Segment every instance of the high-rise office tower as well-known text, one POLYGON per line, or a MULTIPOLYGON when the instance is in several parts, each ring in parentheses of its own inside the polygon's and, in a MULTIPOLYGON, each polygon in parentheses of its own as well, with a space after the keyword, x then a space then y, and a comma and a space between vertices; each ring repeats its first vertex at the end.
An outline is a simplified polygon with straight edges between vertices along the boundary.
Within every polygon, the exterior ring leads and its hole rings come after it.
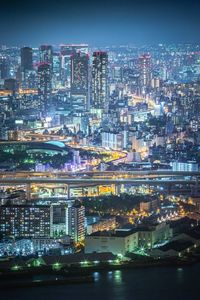
POLYGON ((52 72, 50 64, 46 63, 41 63, 38 68, 38 89, 40 97, 41 103, 41 108, 46 109, 49 105, 49 101, 51 96, 52 86, 52 72))
POLYGON ((52 82, 53 88, 56 88, 59 83, 60 83, 61 77, 61 57, 59 53, 53 53, 53 60, 52 77, 52 82))
POLYGON ((28 47, 25 47, 21 48, 21 73, 20 80, 22 89, 23 88, 31 88, 32 85, 31 84, 32 79, 31 79, 35 71, 33 69, 33 53, 32 48, 28 47))
POLYGON ((9 74, 8 61, 6 57, 2 56, 0 58, 0 79, 4 79, 8 78, 9 74))
POLYGON ((21 48, 21 71, 24 72, 28 70, 32 70, 33 66, 33 57, 32 48, 28 47, 25 47, 21 48))
POLYGON ((51 45, 41 45, 39 50, 40 56, 40 63, 45 63, 50 65, 52 69, 53 61, 53 49, 51 45))
POLYGON ((89 104, 89 77, 88 79, 89 73, 89 56, 86 54, 79 52, 80 53, 76 53, 71 56, 71 90, 72 106, 72 110, 75 111, 83 112, 84 111, 88 108, 89 104))
POLYGON ((140 77, 140 84, 141 88, 145 89, 150 85, 151 79, 151 56, 148 54, 144 54, 139 57, 139 61, 140 77))
POLYGON ((78 203, 79 204, 75 204, 72 206, 67 208, 67 213, 66 218, 67 216, 67 234, 72 237, 72 238, 76 243, 84 240, 85 236, 85 207, 78 203))
POLYGON ((92 77, 92 106, 95 108, 102 109, 106 109, 108 105, 108 56, 107 52, 99 51, 93 53, 92 77))
POLYGON ((71 56, 77 53, 83 53, 88 54, 88 45, 86 44, 63 44, 65 45, 61 45, 61 57, 62 75, 62 82, 69 87, 70 87, 71 79, 71 56))

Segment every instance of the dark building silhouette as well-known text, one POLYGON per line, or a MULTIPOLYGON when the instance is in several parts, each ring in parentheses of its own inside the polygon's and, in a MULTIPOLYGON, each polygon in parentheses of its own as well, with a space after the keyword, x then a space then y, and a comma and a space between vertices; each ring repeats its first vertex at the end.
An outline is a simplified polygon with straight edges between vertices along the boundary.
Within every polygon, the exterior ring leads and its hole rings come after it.
POLYGON ((7 58, 2 56, 1 58, 0 56, 0 79, 6 79, 8 77, 9 69, 8 62, 7 58))
POLYGON ((25 47, 21 48, 21 71, 24 72, 30 70, 34 69, 33 68, 33 57, 32 48, 28 47, 25 47))
POLYGON ((16 79, 10 78, 6 79, 5 78, 4 84, 4 88, 7 90, 13 91, 14 92, 18 90, 19 86, 16 79))

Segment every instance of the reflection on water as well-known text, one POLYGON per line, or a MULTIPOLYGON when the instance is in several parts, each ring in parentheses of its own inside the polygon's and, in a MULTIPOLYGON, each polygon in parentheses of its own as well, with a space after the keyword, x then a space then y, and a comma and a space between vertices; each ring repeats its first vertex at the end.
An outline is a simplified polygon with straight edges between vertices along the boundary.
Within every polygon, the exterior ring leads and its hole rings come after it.
POLYGON ((115 271, 114 272, 114 277, 113 275, 114 281, 114 283, 117 284, 121 284, 122 280, 122 274, 121 270, 117 270, 115 271))
POLYGON ((113 279, 113 273, 114 272, 110 271, 107 273, 107 277, 109 281, 113 279))
POLYGON ((97 282, 100 280, 100 273, 99 272, 95 272, 93 273, 94 281, 97 282))
MULTIPOLYGON (((113 283, 114 284, 121 284, 122 280, 122 271, 120 270, 114 270, 116 271, 112 271, 106 272, 106 276, 108 281, 113 283)), ((102 279, 101 276, 100 272, 94 272, 93 274, 94 280, 95 282, 99 282, 102 279)))
MULTIPOLYGON (((118 270, 98 272, 93 272, 94 279, 94 283, 74 284, 72 285, 40 287, 31 289, 26 288, 1 291, 1 299, 4 300, 33 300, 37 299, 42 300, 88 300, 92 299, 97 300, 165 300, 188 300, 199 299, 199 283, 200 265, 193 265, 195 266, 180 268, 173 267, 153 268, 145 268, 129 270, 118 270)), ((34 279, 40 279, 39 277, 34 279)))
POLYGON ((116 284, 120 284, 122 281, 122 271, 118 270, 114 270, 116 271, 110 271, 106 273, 107 277, 106 275, 108 281, 113 283, 116 284))
POLYGON ((184 269, 182 268, 177 268, 177 283, 180 284, 184 281, 184 269))

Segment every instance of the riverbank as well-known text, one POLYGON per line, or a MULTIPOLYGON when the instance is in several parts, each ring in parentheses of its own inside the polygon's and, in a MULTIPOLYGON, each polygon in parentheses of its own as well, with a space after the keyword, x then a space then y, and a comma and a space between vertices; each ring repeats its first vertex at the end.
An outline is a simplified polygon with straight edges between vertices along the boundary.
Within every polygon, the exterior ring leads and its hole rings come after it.
POLYGON ((179 299, 183 300, 194 299, 198 299, 199 287, 200 264, 196 264, 185 267, 165 267, 139 268, 123 270, 107 271, 94 272, 93 275, 94 279, 94 283, 73 284, 40 286, 33 288, 9 288, 1 290, 1 298, 4 300, 18 299, 23 300, 33 300, 37 299, 44 300, 64 300, 68 299, 75 300, 86 300, 91 299, 100 300, 104 299, 109 300, 145 300, 149 298, 156 300, 175 300, 179 299))
POLYGON ((105 272, 120 270, 130 270, 146 268, 152 268, 173 267, 178 268, 183 267, 190 266, 200 261, 200 256, 196 257, 179 258, 161 259, 155 260, 151 259, 147 259, 142 261, 128 261, 117 263, 119 264, 100 263, 94 266, 89 264, 82 266, 78 265, 69 267, 65 266, 59 270, 54 270, 51 266, 47 266, 31 267, 21 270, 17 270, 13 271, 9 270, 5 270, 0 273, 0 288, 13 288, 34 287, 54 285, 81 284, 79 283, 90 283, 94 282, 94 277, 91 275, 95 272, 105 272))

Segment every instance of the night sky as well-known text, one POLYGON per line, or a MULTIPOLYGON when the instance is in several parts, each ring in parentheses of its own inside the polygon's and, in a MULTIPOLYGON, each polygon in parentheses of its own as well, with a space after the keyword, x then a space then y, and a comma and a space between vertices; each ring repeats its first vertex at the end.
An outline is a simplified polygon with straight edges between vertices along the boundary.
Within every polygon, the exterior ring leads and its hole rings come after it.
POLYGON ((92 45, 119 44, 126 43, 137 44, 173 42, 177 43, 186 42, 199 42, 200 23, 199 19, 200 9, 200 1, 196 0, 185 1, 175 0, 116 0, 101 0, 97 1, 81 0, 17 0, 0 0, 0 26, 1 30, 0 39, 0 44, 17 45, 26 45, 35 46, 41 43, 49 43, 53 44, 86 42, 92 45))

